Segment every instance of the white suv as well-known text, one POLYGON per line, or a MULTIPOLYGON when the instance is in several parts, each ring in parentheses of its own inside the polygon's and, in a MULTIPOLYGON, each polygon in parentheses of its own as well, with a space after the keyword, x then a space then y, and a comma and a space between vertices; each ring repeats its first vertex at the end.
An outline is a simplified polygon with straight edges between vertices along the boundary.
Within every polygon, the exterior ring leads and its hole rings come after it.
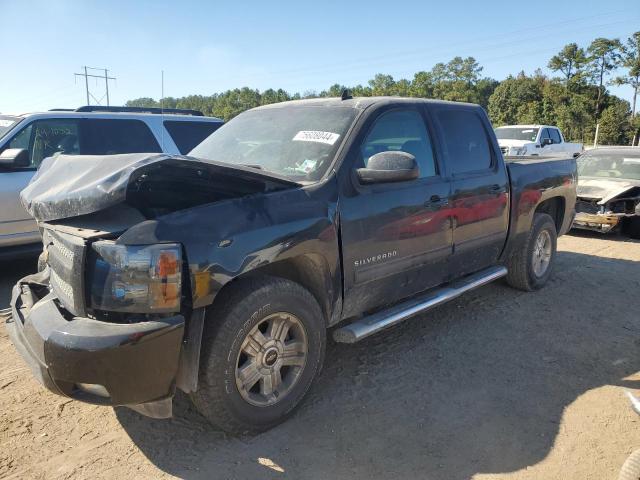
POLYGON ((222 119, 203 116, 201 112, 193 110, 87 106, 72 110, 58 110, 14 116, 0 115, 0 229, 0 257, 8 257, 41 249, 40 238, 36 223, 26 212, 19 200, 19 193, 29 182, 43 159, 59 153, 87 155, 102 155, 145 152, 154 153, 186 154, 223 124, 222 119))

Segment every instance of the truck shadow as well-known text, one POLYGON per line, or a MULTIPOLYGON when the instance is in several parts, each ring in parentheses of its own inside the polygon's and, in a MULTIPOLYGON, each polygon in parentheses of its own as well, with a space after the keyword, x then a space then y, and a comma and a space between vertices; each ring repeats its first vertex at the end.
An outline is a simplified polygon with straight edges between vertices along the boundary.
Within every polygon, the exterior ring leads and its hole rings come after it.
POLYGON ((587 391, 606 385, 640 387, 624 378, 640 370, 640 317, 625 303, 607 303, 605 299, 637 298, 639 262, 559 251, 555 272, 548 286, 537 294, 512 290, 501 282, 479 289, 451 303, 353 346, 329 343, 324 371, 304 403, 290 420, 268 432, 252 438, 233 438, 208 426, 183 395, 177 395, 173 420, 151 420, 126 409, 117 409, 117 417, 133 441, 152 462, 167 473, 188 479, 245 478, 392 478, 466 479, 477 473, 512 472, 540 462, 549 454, 559 429, 564 409, 587 391))

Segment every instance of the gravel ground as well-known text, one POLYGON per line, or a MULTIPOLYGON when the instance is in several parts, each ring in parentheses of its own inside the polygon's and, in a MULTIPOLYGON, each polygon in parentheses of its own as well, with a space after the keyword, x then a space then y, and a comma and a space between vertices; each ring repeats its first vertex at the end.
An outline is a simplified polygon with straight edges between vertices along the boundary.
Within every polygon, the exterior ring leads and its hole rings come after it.
MULTIPOLYGON (((113 409, 83 404, 50 394, 38 385, 12 346, 3 327, 0 332, 0 478, 164 478, 173 476, 187 479, 272 478, 535 479, 614 479, 626 456, 640 446, 640 420, 632 412, 623 390, 640 391, 640 300, 640 243, 617 237, 577 234, 560 238, 556 268, 547 288, 532 294, 512 290, 499 281, 354 346, 330 344, 322 375, 293 419, 267 433, 251 438, 232 438, 206 425, 183 394, 176 398, 173 420, 151 420, 126 409, 113 409)), ((0 308, 7 307, 10 288, 16 279, 36 268, 34 259, 0 265, 0 308)))

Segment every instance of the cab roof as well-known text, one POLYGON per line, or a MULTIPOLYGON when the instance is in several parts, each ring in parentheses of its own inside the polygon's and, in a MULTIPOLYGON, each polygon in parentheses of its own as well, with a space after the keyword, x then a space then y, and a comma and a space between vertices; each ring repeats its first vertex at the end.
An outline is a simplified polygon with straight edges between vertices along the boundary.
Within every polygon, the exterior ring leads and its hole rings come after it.
POLYGON ((399 103, 414 104, 418 103, 448 105, 464 105, 474 107, 479 107, 477 104, 430 99, 411 97, 381 96, 376 96, 372 97, 356 97, 343 100, 339 97, 328 97, 304 99, 287 101, 256 107, 250 110, 257 110, 275 108, 285 108, 291 106, 343 106, 363 110, 373 105, 387 103, 399 103))

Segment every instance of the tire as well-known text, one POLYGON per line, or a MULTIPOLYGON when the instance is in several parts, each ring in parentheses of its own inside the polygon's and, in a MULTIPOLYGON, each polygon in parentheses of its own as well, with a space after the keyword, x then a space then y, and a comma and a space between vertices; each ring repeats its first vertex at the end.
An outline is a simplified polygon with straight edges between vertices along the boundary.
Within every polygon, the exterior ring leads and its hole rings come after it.
POLYGON ((326 324, 320 308, 314 297, 299 284, 280 278, 266 277, 244 280, 221 295, 207 315, 200 365, 198 390, 191 395, 195 408, 214 425, 232 434, 255 434, 266 430, 280 423, 290 416, 305 395, 322 366, 326 342, 326 324), (276 378, 280 378, 280 394, 274 387, 270 394, 269 389, 278 383, 276 378), (265 371, 269 372, 253 384, 250 382, 265 371), (241 371, 253 372, 243 377, 241 371), (283 322, 288 326, 276 329, 283 322), (254 343, 255 338, 265 343, 254 343), (295 356, 291 353, 295 344, 295 356), (278 376, 273 373, 277 368, 278 376))
POLYGON ((634 450, 626 460, 621 469, 617 480, 640 480, 640 450, 634 450))
POLYGON ((633 217, 628 219, 625 230, 629 237, 633 239, 640 239, 640 217, 633 217))
POLYGON ((548 214, 540 213, 536 213, 534 217, 529 235, 519 248, 510 257, 507 265, 508 271, 506 279, 508 284, 515 288, 526 291, 532 291, 537 290, 543 287, 549 279, 555 259, 557 246, 557 234, 555 224, 552 218, 548 214), (545 270, 536 269, 536 265, 534 265, 534 257, 537 247, 537 243, 542 236, 546 236, 545 240, 549 242, 549 246, 550 250, 547 264, 545 270))

